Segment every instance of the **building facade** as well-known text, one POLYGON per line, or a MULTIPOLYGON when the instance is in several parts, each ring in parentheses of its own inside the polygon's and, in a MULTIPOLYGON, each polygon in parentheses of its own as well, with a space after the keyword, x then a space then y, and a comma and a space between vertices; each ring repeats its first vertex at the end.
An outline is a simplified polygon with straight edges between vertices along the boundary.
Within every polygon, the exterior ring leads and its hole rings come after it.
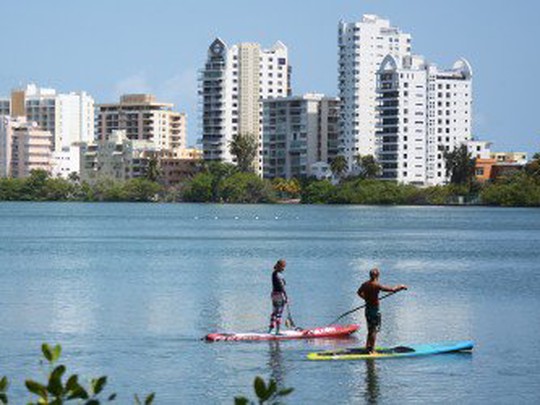
POLYGON ((490 159, 491 155, 491 147, 492 143, 487 141, 471 140, 467 142, 467 147, 468 151, 472 158, 479 159, 490 159))
POLYGON ((506 162, 511 163, 516 163, 523 164, 527 163, 528 157, 527 152, 493 152, 489 154, 491 158, 496 160, 496 162, 502 163, 506 162))
POLYGON ((182 113, 173 111, 173 104, 157 102, 155 96, 148 94, 130 94, 121 96, 119 103, 101 104, 97 106, 96 133, 96 138, 103 141, 110 139, 115 131, 124 131, 128 140, 137 141, 147 141, 155 150, 168 150, 175 154, 179 154, 186 146, 186 116, 182 113))
POLYGON ((125 130, 115 130, 105 139, 99 139, 93 142, 86 144, 82 144, 80 150, 80 176, 81 180, 93 183, 101 179, 109 179, 121 181, 145 176, 149 160, 156 152, 152 141, 144 140, 133 140, 129 139, 125 130))
POLYGON ((209 47, 205 66, 200 72, 200 85, 202 136, 204 159, 227 162, 235 162, 229 150, 230 143, 236 134, 253 135, 259 144, 259 151, 256 160, 256 170, 262 172, 262 127, 261 123, 262 107, 262 99, 288 96, 291 92, 290 87, 290 69, 287 47, 278 40, 270 49, 262 49, 258 43, 242 43, 228 47, 226 43, 217 37, 209 47))
POLYGON ((377 140, 376 156, 382 167, 382 178, 410 184, 423 185, 435 185, 447 183, 444 152, 449 152, 471 140, 472 112, 472 70, 468 62, 463 59, 456 62, 451 70, 441 70, 417 56, 408 56, 398 59, 388 55, 382 63, 377 75, 378 104, 377 109, 377 140))
POLYGON ((373 15, 364 15, 361 21, 352 23, 340 22, 338 29, 339 62, 338 73, 339 96, 341 101, 340 124, 340 153, 346 157, 351 167, 356 155, 375 155, 376 138, 377 72, 383 60, 387 55, 391 55, 398 60, 411 54, 411 36, 390 25, 389 21, 373 15))
POLYGON ((52 153, 51 176, 67 179, 74 173, 78 175, 80 174, 80 155, 81 145, 85 145, 86 143, 74 144, 68 147, 63 148, 59 151, 55 151, 52 153))
POLYGON ((28 123, 25 117, 21 117, 13 119, 9 117, 3 117, 0 121, 0 177, 24 178, 29 176, 32 170, 36 170, 40 169, 49 172, 51 171, 52 155, 51 149, 53 136, 49 131, 45 131, 40 128, 34 123, 28 123))
POLYGON ((6 116, 10 115, 10 99, 8 98, 0 98, 0 116, 6 116))
POLYGON ((320 94, 307 94, 302 96, 294 96, 281 98, 267 99, 263 100, 263 176, 269 179, 279 177, 289 179, 293 177, 297 178, 313 176, 313 165, 321 162, 326 164, 337 155, 339 129, 338 125, 339 115, 339 99, 325 96, 320 94))
POLYGON ((52 150, 58 152, 65 148, 69 148, 73 143, 88 142, 94 138, 94 99, 85 92, 73 92, 59 95, 54 89, 37 87, 34 83, 23 88, 13 90, 11 94, 10 107, 10 116, 15 117, 26 117, 28 122, 35 122, 43 130, 49 131, 53 135, 52 150))

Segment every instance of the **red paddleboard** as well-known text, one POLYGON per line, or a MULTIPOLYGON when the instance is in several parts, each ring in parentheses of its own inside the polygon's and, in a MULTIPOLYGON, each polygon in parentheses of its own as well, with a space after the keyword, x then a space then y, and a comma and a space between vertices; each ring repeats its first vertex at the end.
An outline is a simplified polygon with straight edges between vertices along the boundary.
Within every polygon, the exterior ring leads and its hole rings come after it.
POLYGON ((298 330, 284 330, 277 335, 270 333, 212 333, 205 336, 205 340, 213 342, 218 341, 258 341, 281 340, 306 339, 323 338, 338 338, 348 336, 355 332, 359 329, 359 325, 353 324, 348 325, 335 325, 298 330))

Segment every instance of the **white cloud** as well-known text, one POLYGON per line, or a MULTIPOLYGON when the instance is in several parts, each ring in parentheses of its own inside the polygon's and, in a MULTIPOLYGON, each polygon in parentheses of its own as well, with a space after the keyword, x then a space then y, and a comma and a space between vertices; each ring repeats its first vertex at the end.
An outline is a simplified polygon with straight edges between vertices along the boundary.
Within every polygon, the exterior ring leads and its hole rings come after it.
POLYGON ((114 96, 117 98, 124 94, 137 93, 152 93, 152 86, 148 82, 145 72, 138 72, 121 80, 114 85, 114 96))

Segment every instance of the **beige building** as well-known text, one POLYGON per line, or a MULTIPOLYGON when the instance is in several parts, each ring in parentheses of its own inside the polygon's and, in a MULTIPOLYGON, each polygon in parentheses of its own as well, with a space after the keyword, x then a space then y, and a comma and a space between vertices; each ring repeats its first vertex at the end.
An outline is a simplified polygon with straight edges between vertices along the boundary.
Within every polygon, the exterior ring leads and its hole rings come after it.
POLYGON ((490 155, 491 159, 495 159, 496 163, 518 163, 525 164, 527 161, 527 153, 523 152, 492 152, 490 155))
POLYGON ((97 106, 96 138, 103 141, 111 138, 113 132, 118 130, 125 131, 127 140, 148 142, 157 150, 169 150, 178 155, 186 146, 186 118, 185 114, 173 111, 173 104, 157 102, 155 96, 148 94, 130 94, 121 96, 119 103, 101 104, 97 106))
POLYGON ((41 130, 35 123, 28 123, 24 117, 13 119, 4 116, 0 123, 0 177, 6 177, 21 178, 29 176, 32 170, 42 169, 50 173, 51 169, 52 155, 51 151, 53 135, 48 131, 41 130))
POLYGON ((145 176, 149 158, 156 152, 151 141, 129 140, 124 130, 114 130, 110 136, 106 139, 100 139, 90 143, 82 145, 80 151, 80 174, 81 180, 91 183, 101 179, 111 179, 121 181, 145 176))

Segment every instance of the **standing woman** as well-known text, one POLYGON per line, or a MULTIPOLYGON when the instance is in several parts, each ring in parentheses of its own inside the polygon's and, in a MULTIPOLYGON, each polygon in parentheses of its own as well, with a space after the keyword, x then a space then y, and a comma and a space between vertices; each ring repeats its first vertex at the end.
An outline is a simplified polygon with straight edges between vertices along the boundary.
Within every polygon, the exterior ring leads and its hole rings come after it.
POLYGON ((279 334, 283 310, 288 301, 288 298, 285 289, 286 283, 281 273, 285 270, 286 262, 284 259, 279 259, 274 266, 274 270, 272 274, 272 290, 271 297, 273 309, 270 320, 270 324, 268 332, 270 334, 275 327, 275 335, 279 334))

